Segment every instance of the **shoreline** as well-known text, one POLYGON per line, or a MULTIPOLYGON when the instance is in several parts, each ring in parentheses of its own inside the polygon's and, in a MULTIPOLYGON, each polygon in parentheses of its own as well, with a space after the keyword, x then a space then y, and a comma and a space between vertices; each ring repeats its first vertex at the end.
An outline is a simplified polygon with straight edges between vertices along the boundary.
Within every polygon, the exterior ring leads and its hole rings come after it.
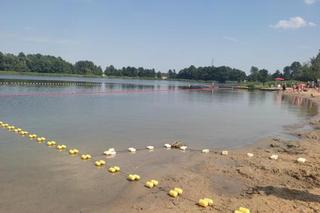
MULTIPOLYGON (((316 115, 305 118, 315 129, 310 130, 294 129, 295 125, 289 130, 299 138, 295 139, 284 139, 276 137, 268 137, 240 147, 230 148, 227 156, 221 154, 221 150, 217 149, 207 154, 203 154, 199 151, 182 153, 178 150, 168 151, 162 148, 152 153, 145 151, 133 156, 121 155, 114 159, 108 159, 108 165, 120 165, 124 172, 131 172, 141 175, 142 179, 139 184, 126 181, 126 177, 109 174, 103 183, 107 171, 92 170, 92 165, 80 163, 79 159, 62 156, 63 166, 68 168, 65 177, 75 177, 64 179, 60 186, 57 182, 48 185, 51 189, 60 188, 61 196, 54 191, 42 197, 39 189, 29 195, 28 206, 16 206, 12 212, 19 212, 28 209, 32 211, 49 208, 53 211, 68 212, 127 212, 232 212, 241 206, 249 208, 253 212, 320 212, 320 162, 320 150, 317 146, 320 138, 320 128, 319 111, 320 95, 314 98, 310 97, 310 93, 296 94, 286 93, 285 95, 311 100, 317 105, 318 110, 316 115), (172 198, 167 195, 168 189, 178 186, 184 190, 183 195, 178 198, 172 198), (214 203, 212 207, 204 208, 196 205, 199 199, 205 197, 212 198, 214 203), (143 186, 144 182, 150 179, 155 179, 159 181, 161 188, 149 189, 143 186), (79 179, 80 190, 69 186, 74 179, 79 179), (56 201, 57 196, 61 200, 69 200, 69 207, 56 201), (306 158, 306 162, 302 164, 296 163, 299 157, 306 158), (280 155, 278 160, 268 159, 273 154, 280 155), (248 157, 246 153, 253 153, 254 157, 248 157), (45 204, 50 199, 50 206, 45 204), (72 196, 78 197, 73 201, 72 196)), ((2 199, 7 203, 13 204, 17 203, 9 195, 7 199, 2 199)), ((43 176, 60 174, 44 172, 43 176)), ((49 155, 56 157, 56 153, 39 153, 49 155)), ((53 169, 56 162, 56 158, 49 167, 53 169)), ((22 183, 27 180, 21 179, 22 183)))
MULTIPOLYGON (((208 154, 190 153, 180 158, 179 162, 167 163, 166 171, 156 172, 159 176, 164 175, 160 180, 161 184, 172 187, 179 186, 183 188, 187 199, 172 199, 162 192, 146 193, 144 189, 135 189, 135 193, 140 194, 139 198, 124 197, 130 201, 131 205, 117 203, 112 209, 116 212, 124 212, 128 211, 135 212, 212 212, 232 212, 241 206, 247 207, 253 212, 320 212, 320 148, 318 143, 320 139, 320 110, 320 93, 317 97, 311 98, 309 93, 293 94, 287 92, 283 95, 309 99, 318 106, 317 114, 307 119, 314 129, 310 130, 292 130, 291 132, 300 138, 296 140, 289 140, 278 138, 266 138, 258 141, 252 145, 228 150, 230 155, 224 156, 218 153, 208 154), (214 207, 202 208, 194 204, 193 200, 198 200, 202 197, 211 197, 214 202, 214 207), (276 160, 269 159, 272 154, 277 154, 280 158, 276 160), (301 157, 306 158, 306 163, 300 163, 296 161, 301 157), (246 153, 254 153, 253 157, 248 157, 246 153)), ((129 194, 134 193, 128 189, 129 194)))

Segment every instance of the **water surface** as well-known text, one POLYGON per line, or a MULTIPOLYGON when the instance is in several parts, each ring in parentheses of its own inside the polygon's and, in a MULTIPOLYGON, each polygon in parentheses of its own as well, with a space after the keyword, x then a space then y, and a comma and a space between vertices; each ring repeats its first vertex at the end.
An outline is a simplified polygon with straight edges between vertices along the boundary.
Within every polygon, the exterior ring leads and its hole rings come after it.
MULTIPOLYGON (((206 91, 181 89, 189 83, 169 81, 114 80, 78 78, 23 77, 23 81, 17 80, 18 76, 4 76, 18 83, 3 84, 7 79, 0 82, 0 119, 37 134, 97 156, 110 146, 120 150, 133 146, 139 148, 148 145, 159 146, 180 139, 193 148, 212 148, 235 147, 253 143, 260 138, 276 135, 286 135, 286 125, 302 124, 316 112, 316 105, 303 99, 282 97, 280 93, 236 90, 222 90, 206 91)), ((122 200, 124 190, 129 190, 127 200, 139 196, 134 188, 142 186, 128 183, 124 178, 108 175, 105 169, 95 169, 92 162, 83 162, 77 157, 70 157, 67 153, 61 152, 0 129, 0 212, 104 212, 122 200)), ((164 168, 168 169, 171 163, 189 155, 173 151, 158 150, 153 152, 140 152, 134 155, 122 154, 113 159, 108 160, 108 165, 120 165, 125 171, 136 172, 147 178, 152 178, 164 168)))

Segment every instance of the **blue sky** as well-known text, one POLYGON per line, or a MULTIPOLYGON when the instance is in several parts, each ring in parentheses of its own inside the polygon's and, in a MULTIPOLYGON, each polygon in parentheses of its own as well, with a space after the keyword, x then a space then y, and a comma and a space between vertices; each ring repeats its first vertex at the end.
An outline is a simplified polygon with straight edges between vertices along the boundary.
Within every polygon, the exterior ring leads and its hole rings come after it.
POLYGON ((252 65, 267 69, 272 72, 282 68, 295 60, 303 62, 316 55, 320 47, 320 0, 213 0, 19 0, 0 0, 0 51, 8 53, 39 53, 60 56, 69 61, 73 62, 84 59, 91 60, 103 67, 112 64, 117 67, 128 66, 141 66, 166 72, 169 68, 178 70, 189 65, 202 66, 210 65, 213 57, 215 66, 226 65, 241 69, 248 72, 252 65))

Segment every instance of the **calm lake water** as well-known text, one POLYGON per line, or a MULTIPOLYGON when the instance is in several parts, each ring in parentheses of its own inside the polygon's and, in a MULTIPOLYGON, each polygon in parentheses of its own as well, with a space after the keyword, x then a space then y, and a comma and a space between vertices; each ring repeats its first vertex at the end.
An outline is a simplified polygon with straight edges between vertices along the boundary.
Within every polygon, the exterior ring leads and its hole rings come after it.
MULTIPOLYGON (((100 155, 109 146, 121 150, 133 146, 139 148, 149 145, 159 146, 180 139, 192 148, 211 148, 236 147, 253 143, 260 138, 279 135, 286 136, 286 126, 294 124, 304 124, 307 118, 316 113, 316 106, 310 102, 300 99, 283 98, 279 93, 255 91, 251 92, 240 90, 224 90, 206 91, 181 89, 188 83, 169 81, 157 81, 75 78, 23 77, 26 84, 21 84, 21 76, 0 76, 0 120, 8 122, 29 131, 94 155, 100 155), (48 83, 61 84, 63 80, 68 82, 63 85, 48 85, 48 83), (9 79, 18 83, 4 85, 9 79)), ((128 202, 138 196, 135 186, 116 176, 107 175, 106 171, 93 168, 92 162, 82 162, 76 157, 72 158, 65 153, 59 153, 53 149, 0 129, 0 212, 107 212, 111 212, 116 203, 124 199, 128 202), (129 190, 128 197, 123 197, 123 190, 129 190)), ((132 155, 122 154, 113 159, 108 159, 108 164, 120 165, 124 171, 136 172, 144 177, 152 178, 159 172, 169 168, 175 160, 188 155, 172 151, 157 151, 151 152, 142 152, 132 155)))
MULTIPOLYGON (((27 79, 38 79, 34 82, 42 83, 46 80, 55 80, 72 82, 77 81, 98 82, 93 85, 82 86, 72 84, 63 86, 49 85, 0 85, 0 119, 45 136, 49 138, 92 151, 99 152, 107 147, 114 147, 123 149, 129 146, 140 147, 147 145, 160 145, 180 139, 189 145, 196 148, 207 147, 233 147, 253 143, 258 139, 266 136, 283 134, 286 129, 282 128, 287 125, 301 123, 316 112, 316 108, 310 103, 291 104, 294 100, 282 97, 279 93, 255 91, 251 92, 240 90, 228 90, 202 91, 184 90, 180 88, 188 83, 179 82, 130 80, 109 80, 86 78, 59 78, 37 77, 23 77, 27 79)), ((2 76, 2 78, 17 78, 17 76, 2 76)))

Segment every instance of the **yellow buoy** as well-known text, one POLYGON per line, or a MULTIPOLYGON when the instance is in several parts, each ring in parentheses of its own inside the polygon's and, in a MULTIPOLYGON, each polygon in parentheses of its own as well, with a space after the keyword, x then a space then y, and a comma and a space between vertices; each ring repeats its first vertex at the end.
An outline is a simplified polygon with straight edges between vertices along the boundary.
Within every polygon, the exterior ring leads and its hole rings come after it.
POLYGON ((250 210, 249 209, 244 207, 242 207, 238 208, 238 209, 233 212, 235 213, 250 213, 250 210))
POLYGON ((133 181, 135 180, 135 176, 133 174, 129 174, 127 178, 128 180, 133 181))
POLYGON ((82 156, 81 154, 81 159, 84 160, 88 160, 92 158, 93 157, 89 154, 83 154, 82 156))
POLYGON ((140 176, 136 174, 129 174, 127 178, 128 180, 132 181, 136 181, 140 180, 140 176))
POLYGON ((205 198, 203 199, 207 201, 209 206, 212 206, 213 204, 213 200, 209 198, 205 198))
POLYGON ((47 144, 49 147, 57 145, 56 144, 56 142, 54 141, 48 141, 47 144))
POLYGON ((183 192, 184 191, 180 188, 175 187, 173 190, 176 191, 180 196, 183 192))
POLYGON ((147 181, 145 184, 146 187, 149 188, 153 188, 154 186, 154 185, 151 181, 147 181))
POLYGON ((136 181, 140 180, 140 176, 135 174, 134 177, 135 175, 135 179, 136 181))
POLYGON ((118 172, 120 172, 120 167, 118 166, 114 166, 114 169, 118 172))
POLYGON ((22 136, 24 136, 28 134, 28 132, 26 131, 21 131, 19 134, 22 136))
POLYGON ((176 198, 178 196, 178 192, 174 190, 170 190, 168 194, 172 197, 176 198))
POLYGON ((57 150, 62 151, 66 149, 68 147, 65 145, 58 145, 56 146, 57 150))
POLYGON ((153 179, 148 181, 145 183, 146 188, 147 187, 148 188, 152 188, 158 185, 158 181, 153 179))
POLYGON ((204 199, 199 199, 198 204, 200 206, 204 207, 208 207, 209 205, 208 201, 204 199))
POLYGON ((244 207, 240 207, 239 210, 243 213, 250 213, 250 210, 249 209, 244 207))
POLYGON ((107 170, 111 173, 116 173, 116 169, 113 167, 111 167, 107 170))
POLYGON ((29 137, 30 139, 34 139, 38 137, 37 136, 36 134, 30 134, 29 137))
POLYGON ((43 142, 42 138, 37 138, 37 142, 39 143, 43 143, 44 141, 43 142))
POLYGON ((8 128, 6 128, 10 131, 13 131, 15 128, 15 126, 8 126, 8 128))
POLYGON ((156 186, 160 183, 156 180, 152 179, 153 180, 149 180, 155 185, 153 186, 156 186))
POLYGON ((98 167, 100 167, 106 164, 107 163, 103 160, 97 160, 96 162, 95 160, 95 165, 98 167))
POLYGON ((77 149, 70 149, 69 152, 70 155, 77 155, 79 152, 79 150, 77 149))
POLYGON ((115 173, 120 171, 120 167, 116 166, 112 166, 114 167, 111 167, 107 170, 111 173, 115 173))

